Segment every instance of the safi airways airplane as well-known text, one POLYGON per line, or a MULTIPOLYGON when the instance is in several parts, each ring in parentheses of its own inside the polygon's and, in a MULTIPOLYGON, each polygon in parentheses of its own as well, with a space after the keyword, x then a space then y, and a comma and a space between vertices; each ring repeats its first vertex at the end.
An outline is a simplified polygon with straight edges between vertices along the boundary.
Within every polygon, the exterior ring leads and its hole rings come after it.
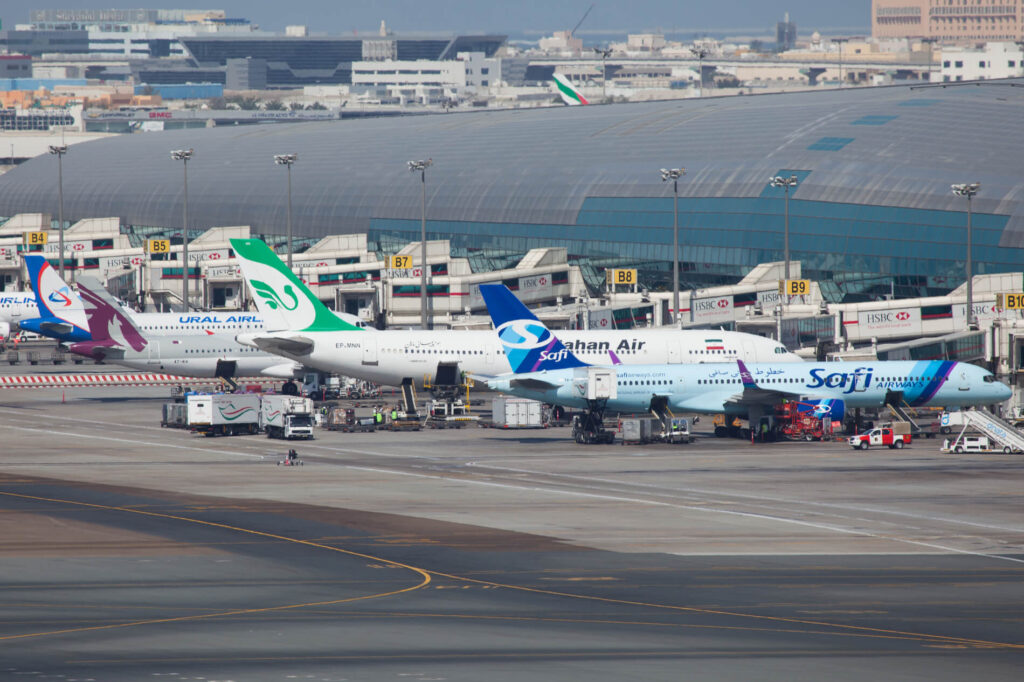
MULTIPOLYGON (((265 243, 256 239, 231 239, 232 247, 261 314, 269 327, 288 331, 239 334, 237 340, 326 372, 334 372, 387 385, 401 385, 406 378, 420 385, 426 379, 440 384, 457 382, 459 372, 492 375, 504 372, 505 351, 492 331, 457 330, 363 330, 337 318, 287 267, 265 243)), ((803 362, 772 339, 734 332, 666 328, 656 329, 561 331, 566 345, 582 357, 601 363, 611 350, 625 363, 678 363, 742 359, 748 361, 803 362)))
MULTIPOLYGON (((644 412, 664 406, 675 412, 722 413, 756 418, 788 399, 816 403, 815 414, 841 419, 845 408, 880 407, 890 400, 901 399, 913 406, 965 407, 1003 402, 1011 396, 1011 390, 985 369, 966 363, 946 361, 847 363, 759 363, 747 365, 741 358, 735 362, 688 365, 617 365, 604 371, 614 373, 612 390, 604 408, 613 412, 644 412)), ((588 401, 588 381, 597 380, 591 366, 579 359, 502 285, 481 285, 480 289, 513 373, 485 379, 490 388, 503 393, 569 407, 593 409, 593 401, 588 401)))

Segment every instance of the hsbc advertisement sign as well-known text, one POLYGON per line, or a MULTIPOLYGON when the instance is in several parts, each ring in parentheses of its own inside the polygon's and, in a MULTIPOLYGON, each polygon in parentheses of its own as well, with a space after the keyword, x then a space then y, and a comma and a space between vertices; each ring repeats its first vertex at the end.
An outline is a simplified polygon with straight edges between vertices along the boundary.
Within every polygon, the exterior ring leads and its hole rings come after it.
MULTIPOLYGON (((974 302, 972 306, 975 320, 980 322, 989 321, 995 319, 1018 319, 1020 311, 1014 310, 1001 310, 997 309, 994 302, 974 302)), ((966 325, 966 304, 952 305, 954 326, 959 329, 966 325)))
POLYGON ((520 292, 532 292, 551 289, 551 275, 546 274, 536 276, 519 278, 519 288, 520 292))
POLYGON ((861 311, 858 315, 858 331, 862 334, 878 334, 899 335, 921 333, 921 312, 919 308, 867 311, 861 311))
POLYGON ((701 323, 710 322, 730 321, 734 319, 734 313, 733 300, 730 296, 712 298, 698 299, 691 301, 691 309, 692 321, 701 323))

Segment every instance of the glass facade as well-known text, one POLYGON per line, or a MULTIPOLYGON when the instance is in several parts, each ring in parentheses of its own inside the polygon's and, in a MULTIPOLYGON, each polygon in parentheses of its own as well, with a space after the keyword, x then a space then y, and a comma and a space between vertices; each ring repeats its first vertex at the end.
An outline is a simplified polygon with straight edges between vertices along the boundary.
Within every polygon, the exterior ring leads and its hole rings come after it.
MULTIPOLYGON (((966 214, 961 212, 823 202, 790 199, 790 259, 802 262, 803 276, 825 283, 824 294, 833 301, 876 300, 892 293, 899 297, 942 295, 962 284, 965 264, 966 214)), ((597 197, 585 199, 574 226, 450 221, 427 221, 428 239, 451 239, 453 251, 472 250, 480 262, 490 250, 513 262, 532 247, 567 247, 570 259, 582 265, 589 284, 599 288, 605 267, 636 267, 642 284, 653 291, 671 288, 672 198, 597 197)), ((737 282, 758 264, 784 259, 784 199, 766 196, 751 198, 679 198, 681 285, 689 289, 737 282)), ((1024 250, 999 246, 1009 216, 973 213, 974 273, 979 274, 1019 270, 1024 259, 1024 250)), ((415 220, 373 219, 368 239, 399 244, 419 240, 420 224, 415 220)))

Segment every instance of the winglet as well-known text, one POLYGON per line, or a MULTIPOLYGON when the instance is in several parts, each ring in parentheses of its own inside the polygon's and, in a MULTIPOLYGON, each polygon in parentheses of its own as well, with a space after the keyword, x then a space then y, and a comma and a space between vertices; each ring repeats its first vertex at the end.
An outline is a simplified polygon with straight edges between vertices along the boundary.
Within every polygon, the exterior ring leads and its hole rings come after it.
POLYGON ((750 372, 742 360, 737 360, 741 379, 744 388, 758 388, 752 377, 750 372))
POLYGON ((500 284, 480 284, 479 289, 504 349, 506 357, 514 374, 588 366, 581 361, 506 287, 500 284))

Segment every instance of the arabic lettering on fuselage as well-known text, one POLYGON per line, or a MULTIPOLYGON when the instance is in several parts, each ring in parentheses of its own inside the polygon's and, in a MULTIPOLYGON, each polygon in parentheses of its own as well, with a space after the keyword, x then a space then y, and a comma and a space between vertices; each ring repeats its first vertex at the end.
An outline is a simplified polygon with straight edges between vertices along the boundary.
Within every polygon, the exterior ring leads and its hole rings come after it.
POLYGON ((178 318, 179 324, 221 324, 244 323, 260 323, 259 317, 254 315, 230 315, 224 318, 217 315, 183 315, 178 318))

